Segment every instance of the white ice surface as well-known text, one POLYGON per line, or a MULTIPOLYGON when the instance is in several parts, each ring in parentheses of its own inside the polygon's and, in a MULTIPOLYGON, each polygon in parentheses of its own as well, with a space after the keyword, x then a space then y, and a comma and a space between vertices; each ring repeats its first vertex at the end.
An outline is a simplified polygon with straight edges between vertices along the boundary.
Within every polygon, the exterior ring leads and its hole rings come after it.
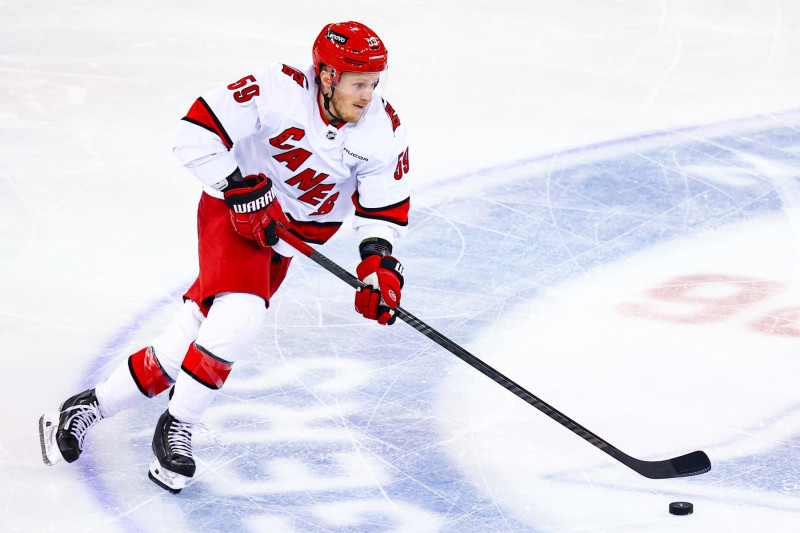
MULTIPOLYGON (((481 301, 467 289, 414 284, 414 272, 436 269, 455 284, 469 280, 496 297, 512 266, 506 260, 481 270, 450 248, 424 258, 397 247, 409 274, 403 302, 487 361, 631 455, 652 460, 703 448, 723 466, 695 479, 654 482, 636 476, 457 360, 435 384, 416 375, 420 397, 431 394, 434 402, 388 401, 354 397, 375 375, 396 368, 398 383, 420 363, 446 365, 449 357, 403 330, 388 337, 395 344, 417 342, 395 366, 348 354, 362 330, 379 340, 381 333, 348 316, 350 294, 332 294, 317 281, 329 274, 299 262, 271 316, 263 347, 272 364, 262 376, 263 402, 240 402, 240 419, 271 420, 267 428, 226 428, 219 411, 209 412, 209 423, 224 429, 229 449, 208 448, 204 470, 187 499, 170 499, 144 478, 155 407, 105 422, 91 442, 97 470, 42 466, 35 426, 40 413, 103 376, 120 358, 150 339, 172 312, 176 297, 195 272, 194 213, 198 188, 169 152, 172 128, 198 94, 267 62, 307 63, 311 43, 323 24, 336 20, 361 19, 379 32, 391 50, 388 98, 411 129, 416 221, 439 217, 471 240, 469 212, 441 212, 442 199, 472 198, 482 188, 522 178, 519 162, 539 158, 538 175, 561 169, 558 153, 607 142, 623 156, 632 148, 618 139, 717 123, 722 135, 748 116, 796 126, 800 99, 800 6, 790 1, 544 1, 252 2, 0 2, 0 344, 4 350, 0 450, 0 529, 4 531, 192 531, 234 492, 261 511, 243 508, 251 531, 452 531, 481 509, 460 507, 454 499, 450 513, 408 501, 390 490, 398 476, 415 477, 367 445, 385 438, 387 448, 418 424, 432 427, 415 451, 423 464, 434 450, 461 494, 494 509, 488 531, 792 531, 800 522, 798 455, 798 338, 757 333, 750 326, 771 312, 796 307, 800 224, 797 167, 742 152, 738 167, 717 156, 683 169, 688 175, 714 176, 720 189, 768 179, 781 196, 783 211, 745 216, 697 234, 676 237, 549 284, 528 302, 509 304, 475 330, 448 319, 481 301), (780 288, 721 322, 676 324, 662 318, 687 311, 662 301, 661 322, 641 318, 646 291, 677 276, 709 273, 780 284, 780 288), (315 451, 314 442, 351 443, 351 452, 336 448, 320 459, 276 455, 257 479, 237 470, 236 439, 315 451), (291 346, 286 335, 314 339, 316 327, 330 332, 320 353, 291 346), (383 405, 395 405, 409 426, 378 431, 383 405), (678 519, 665 512, 675 498, 695 502, 696 515, 678 519), (278 500, 298 493, 311 495, 316 503, 278 500), (366 404, 373 412, 363 424, 352 424, 366 404), (337 423, 307 431, 313 420, 337 423), (353 489, 369 486, 372 491, 356 498, 353 489), (308 328, 296 327, 296 316, 306 317, 308 328), (741 173, 742 161, 759 172, 741 173)), ((323 250, 352 270, 356 252, 344 235, 323 250)), ((227 408, 244 395, 257 393, 259 382, 244 375, 230 384, 227 408)), ((438 239, 421 225, 412 228, 412 244, 438 239)), ((704 297, 714 300, 743 287, 734 283, 704 297)), ((503 239, 527 232, 510 218, 503 239)), ((530 251, 544 256, 560 248, 550 242, 530 251)), ((594 209, 578 187, 565 191, 594 209)), ((424 486, 434 497, 443 487, 424 486)), ((503 253, 485 248, 491 260, 503 253)))

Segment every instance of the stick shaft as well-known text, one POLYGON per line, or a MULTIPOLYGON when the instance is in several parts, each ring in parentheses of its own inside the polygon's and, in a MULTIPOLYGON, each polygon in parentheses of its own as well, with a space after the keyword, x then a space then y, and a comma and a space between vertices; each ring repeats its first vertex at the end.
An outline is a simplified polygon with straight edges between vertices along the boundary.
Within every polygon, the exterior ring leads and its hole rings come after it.
MULTIPOLYGON (((640 474, 654 479, 677 477, 700 474, 710 470, 710 463, 704 452, 696 452, 668 460, 660 461, 643 461, 627 455, 591 431, 576 422, 518 384, 398 305, 396 312, 399 318, 427 337, 546 415, 596 447, 640 474)), ((304 255, 356 289, 366 286, 361 280, 304 242, 283 226, 277 225, 276 230, 277 235, 304 255)))
MULTIPOLYGON (((521 386, 472 354, 403 308, 399 306, 396 311, 398 317, 418 331, 435 342, 508 390, 604 451, 611 445, 589 430, 580 425, 521 386)), ((315 262, 347 283, 355 289, 366 285, 349 272, 310 246, 282 227, 277 227, 276 231, 279 237, 315 262)))

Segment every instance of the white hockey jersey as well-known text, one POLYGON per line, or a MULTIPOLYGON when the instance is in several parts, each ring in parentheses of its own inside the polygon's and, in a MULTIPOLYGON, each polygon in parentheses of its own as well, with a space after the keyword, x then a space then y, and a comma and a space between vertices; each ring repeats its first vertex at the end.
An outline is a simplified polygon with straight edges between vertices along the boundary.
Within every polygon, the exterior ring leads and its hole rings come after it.
POLYGON ((308 242, 322 244, 336 232, 349 214, 355 212, 353 224, 361 237, 381 237, 391 242, 407 231, 410 196, 408 147, 405 126, 389 103, 378 97, 374 98, 357 123, 344 123, 337 128, 327 123, 319 107, 313 66, 301 70, 278 63, 255 72, 227 86, 218 88, 198 98, 176 129, 174 152, 183 165, 205 184, 206 193, 221 198, 223 194, 211 187, 239 168, 244 175, 263 173, 272 179, 281 205, 292 223, 292 231, 308 242))

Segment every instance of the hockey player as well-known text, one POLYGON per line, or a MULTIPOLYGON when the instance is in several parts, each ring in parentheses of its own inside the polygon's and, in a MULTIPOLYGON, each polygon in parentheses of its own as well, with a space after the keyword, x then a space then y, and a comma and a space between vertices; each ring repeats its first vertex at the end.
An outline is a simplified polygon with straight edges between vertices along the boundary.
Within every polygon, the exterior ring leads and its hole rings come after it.
POLYGON ((408 147, 405 126, 391 105, 379 95, 386 83, 387 49, 375 32, 357 21, 325 25, 312 47, 313 65, 301 69, 279 63, 250 73, 197 99, 176 128, 174 154, 204 186, 198 208, 199 275, 184 296, 184 303, 171 324, 153 342, 122 361, 105 381, 66 400, 57 411, 47 412, 40 418, 40 436, 44 463, 75 462, 82 453, 87 431, 101 420, 172 388, 168 408, 157 421, 152 446, 155 457, 149 469, 150 479, 175 494, 196 471, 192 450, 192 434, 235 364, 259 333, 270 299, 285 278, 294 250, 276 237, 275 224, 281 224, 307 243, 324 244, 339 229, 346 217, 355 212, 353 225, 360 238, 358 276, 368 287, 355 293, 356 312, 381 324, 392 324, 403 286, 403 266, 391 255, 394 241, 406 232, 410 200, 408 147))

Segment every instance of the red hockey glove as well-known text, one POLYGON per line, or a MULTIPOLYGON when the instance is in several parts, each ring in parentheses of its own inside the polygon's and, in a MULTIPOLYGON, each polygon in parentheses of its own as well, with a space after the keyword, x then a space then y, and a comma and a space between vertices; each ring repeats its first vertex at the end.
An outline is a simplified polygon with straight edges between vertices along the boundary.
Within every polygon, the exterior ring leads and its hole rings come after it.
POLYGON ((271 179, 264 174, 244 176, 241 186, 227 189, 224 193, 225 202, 231 210, 230 214, 232 223, 237 233, 244 237, 255 241, 262 247, 274 246, 278 242, 278 238, 275 233, 275 225, 277 221, 288 227, 289 223, 276 197, 271 179))
POLYGON ((403 274, 403 267, 397 259, 389 255, 384 256, 370 255, 363 260, 357 268, 358 278, 368 286, 357 290, 355 297, 355 309, 366 318, 376 320, 382 325, 394 323, 396 319, 395 312, 401 297, 401 289, 404 283, 403 274))

